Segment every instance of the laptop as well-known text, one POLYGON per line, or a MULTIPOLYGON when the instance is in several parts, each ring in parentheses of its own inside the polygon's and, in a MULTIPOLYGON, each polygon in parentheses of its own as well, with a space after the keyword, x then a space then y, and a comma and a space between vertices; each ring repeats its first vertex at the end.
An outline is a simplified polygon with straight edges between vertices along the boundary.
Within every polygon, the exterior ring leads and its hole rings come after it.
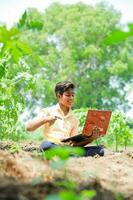
POLYGON ((85 122, 83 129, 81 134, 76 135, 62 140, 63 143, 71 141, 75 142, 79 142, 83 141, 92 136, 92 132, 96 127, 99 131, 98 132, 98 137, 102 137, 102 136, 106 135, 110 120, 112 112, 113 111, 107 110, 88 110, 88 111, 85 122))

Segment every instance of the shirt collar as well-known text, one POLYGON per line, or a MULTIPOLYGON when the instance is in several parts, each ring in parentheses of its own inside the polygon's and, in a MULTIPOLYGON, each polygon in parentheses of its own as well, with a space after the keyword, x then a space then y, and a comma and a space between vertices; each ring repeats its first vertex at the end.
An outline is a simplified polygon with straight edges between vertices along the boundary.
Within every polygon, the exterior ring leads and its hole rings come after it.
POLYGON ((60 107, 59 102, 58 104, 57 102, 56 107, 58 111, 58 113, 59 111, 64 118, 65 118, 69 117, 73 115, 73 113, 71 109, 69 109, 69 111, 67 115, 64 115, 64 114, 60 107))

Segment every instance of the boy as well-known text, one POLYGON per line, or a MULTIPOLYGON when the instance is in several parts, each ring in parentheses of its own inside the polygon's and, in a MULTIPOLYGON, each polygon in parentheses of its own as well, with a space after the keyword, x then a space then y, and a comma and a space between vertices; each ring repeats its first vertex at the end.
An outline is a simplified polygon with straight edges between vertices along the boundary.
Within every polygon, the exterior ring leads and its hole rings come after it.
MULTIPOLYGON (((42 111, 37 117, 32 120, 28 122, 27 127, 26 126, 27 131, 33 131, 42 126, 43 127, 46 141, 44 141, 41 145, 41 150, 46 150, 54 147, 58 145, 62 145, 62 144, 61 140, 69 137, 78 134, 78 121, 74 115, 74 114, 71 109, 74 99, 74 92, 75 86, 72 82, 68 81, 63 81, 65 82, 60 82, 56 84, 55 89, 55 93, 58 101, 57 105, 52 106, 42 110, 42 111)), ((92 156, 98 154, 101 156, 105 155, 104 154, 103 149, 100 147, 96 147, 92 146, 94 147, 84 147, 85 149, 85 156, 92 155, 92 156)), ((93 135, 90 139, 89 137, 87 142, 78 143, 70 142, 66 145, 76 146, 81 145, 79 146, 83 146, 87 144, 97 138, 97 134, 94 129, 93 134, 93 135)))

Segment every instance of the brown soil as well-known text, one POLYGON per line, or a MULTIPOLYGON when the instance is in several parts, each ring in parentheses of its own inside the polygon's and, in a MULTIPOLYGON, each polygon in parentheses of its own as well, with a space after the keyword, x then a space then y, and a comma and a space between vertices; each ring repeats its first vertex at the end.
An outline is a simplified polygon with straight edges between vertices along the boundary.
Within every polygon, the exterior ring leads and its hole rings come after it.
POLYGON ((65 188, 63 184, 63 180, 72 181, 76 182, 77 186, 75 188, 76 193, 80 193, 84 189, 95 189, 97 192, 97 196, 92 199, 97 200, 110 200, 117 199, 116 195, 120 194, 123 198, 118 199, 133 200, 133 150, 127 151, 115 152, 105 149, 105 157, 99 157, 98 156, 92 157, 82 157, 78 158, 74 157, 69 158, 65 166, 59 169, 54 170, 51 166, 52 162, 57 163, 58 159, 56 158, 52 161, 43 160, 39 157, 37 152, 38 144, 26 142, 20 144, 22 150, 18 153, 11 153, 10 148, 12 144, 8 142, 0 142, 0 200, 39 200, 44 199, 47 195, 55 193, 65 188), (62 186, 56 185, 57 181, 62 183, 62 186))

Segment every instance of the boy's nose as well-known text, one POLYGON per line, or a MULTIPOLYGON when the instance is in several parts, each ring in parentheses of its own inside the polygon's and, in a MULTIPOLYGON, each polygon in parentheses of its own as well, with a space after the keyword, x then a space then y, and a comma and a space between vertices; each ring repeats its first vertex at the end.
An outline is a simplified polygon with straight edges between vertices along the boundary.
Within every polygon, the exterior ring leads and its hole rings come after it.
POLYGON ((71 94, 70 99, 73 100, 74 98, 73 94, 72 96, 71 94))

